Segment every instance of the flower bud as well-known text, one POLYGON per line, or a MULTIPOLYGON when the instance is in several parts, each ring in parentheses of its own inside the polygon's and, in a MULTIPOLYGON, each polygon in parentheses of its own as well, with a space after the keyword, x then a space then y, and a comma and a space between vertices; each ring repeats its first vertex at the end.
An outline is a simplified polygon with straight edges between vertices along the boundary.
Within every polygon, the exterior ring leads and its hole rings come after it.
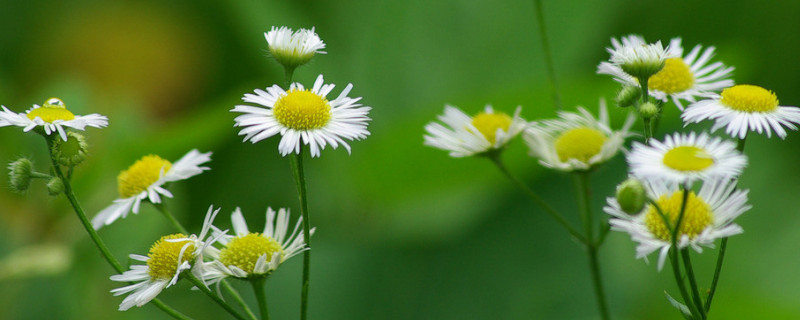
POLYGON ((659 107, 654 104, 651 102, 647 102, 639 106, 639 113, 643 118, 648 119, 652 118, 659 114, 659 107))
POLYGON ((75 132, 67 132, 68 139, 65 141, 58 139, 54 139, 54 143, 52 148, 52 152, 57 162, 63 166, 72 167, 79 164, 85 160, 86 158, 88 146, 83 135, 75 132))
POLYGON ((64 185, 62 180, 58 177, 52 177, 47 183, 47 187, 48 193, 52 196, 56 196, 64 192, 64 185))
POLYGON ((641 91, 640 87, 636 86, 624 86, 618 93, 615 99, 616 102, 619 107, 628 107, 633 105, 641 96, 641 91))
POLYGON ((11 163, 8 165, 9 173, 9 179, 10 185, 12 189, 18 192, 23 192, 27 190, 33 177, 33 164, 29 159, 25 158, 21 158, 11 163))
POLYGON ((640 213, 642 211, 647 200, 647 196, 644 187, 640 181, 634 178, 630 178, 617 186, 616 193, 616 198, 622 210, 627 213, 633 215, 640 213))

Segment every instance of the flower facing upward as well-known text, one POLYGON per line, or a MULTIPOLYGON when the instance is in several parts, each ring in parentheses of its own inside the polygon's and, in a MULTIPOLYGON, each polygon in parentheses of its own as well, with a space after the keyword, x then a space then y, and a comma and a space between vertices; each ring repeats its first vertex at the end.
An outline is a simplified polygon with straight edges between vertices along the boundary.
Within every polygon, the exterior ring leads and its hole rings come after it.
POLYGON ((424 144, 450 152, 451 157, 463 157, 482 154, 490 151, 502 149, 529 124, 520 117, 521 107, 517 107, 512 118, 503 112, 496 112, 488 104, 483 112, 471 117, 455 107, 446 105, 444 114, 437 118, 447 126, 434 122, 429 123, 424 127, 427 133, 424 137, 424 144))
POLYGON ((578 107, 578 112, 559 112, 559 119, 541 121, 526 130, 523 137, 530 150, 530 155, 540 158, 539 162, 544 166, 562 171, 587 170, 597 164, 602 163, 613 157, 622 147, 626 138, 632 135, 629 130, 635 120, 633 113, 629 113, 620 131, 613 131, 610 127, 608 114, 605 102, 601 100, 599 110, 599 119, 595 118, 592 114, 582 107, 578 107))
POLYGON ((746 156, 737 151, 734 143, 717 138, 713 138, 705 133, 697 135, 693 132, 688 134, 675 133, 674 135, 666 137, 663 143, 652 138, 649 146, 635 142, 631 151, 626 157, 632 174, 641 180, 661 180, 669 183, 688 184, 698 179, 717 178, 734 178, 740 174, 747 163, 746 156))
POLYGON ((174 164, 155 155, 148 155, 138 160, 126 170, 122 171, 118 177, 118 191, 121 198, 115 199, 113 204, 105 208, 92 219, 92 225, 97 229, 110 224, 120 217, 125 218, 130 210, 137 214, 142 200, 147 199, 152 203, 156 204, 161 202, 160 194, 171 198, 172 194, 162 186, 169 182, 184 180, 210 169, 199 165, 210 161, 211 152, 201 153, 196 150, 191 150, 174 164))
POLYGON ((786 137, 787 133, 783 126, 793 130, 797 130, 796 124, 800 124, 800 108, 791 106, 780 106, 777 97, 773 92, 758 86, 750 85, 737 85, 723 90, 721 94, 692 104, 681 116, 685 123, 696 123, 707 119, 716 121, 711 130, 714 131, 722 127, 726 128, 725 132, 734 137, 744 139, 749 131, 764 133, 771 138, 772 129, 782 139, 786 137))
MULTIPOLYGON (((676 240, 679 249, 690 247, 698 252, 702 252, 702 246, 713 247, 715 239, 728 237, 742 232, 741 227, 733 223, 734 219, 752 207, 747 204, 747 190, 737 189, 735 180, 721 179, 705 180, 699 192, 689 190, 687 201, 676 240)), ((660 271, 671 247, 672 235, 671 229, 677 222, 683 202, 684 190, 678 188, 676 184, 659 181, 644 182, 650 197, 658 205, 658 209, 652 204, 647 205, 638 215, 631 215, 623 211, 616 199, 612 197, 608 198, 604 211, 612 216, 609 222, 613 230, 628 232, 633 240, 639 244, 636 249, 636 258, 643 258, 655 251, 659 251, 658 267, 660 271), (665 224, 665 220, 669 222, 669 226, 665 224)))
POLYGON ((329 143, 335 150, 340 143, 350 153, 350 146, 342 139, 357 140, 365 138, 370 134, 366 127, 371 119, 367 116, 371 108, 357 103, 361 98, 346 97, 353 85, 349 83, 336 99, 329 101, 326 96, 334 89, 334 84, 324 84, 322 75, 319 75, 310 91, 298 83, 292 83, 288 92, 275 85, 264 90, 256 89, 254 94, 245 94, 241 100, 263 106, 257 107, 246 105, 238 105, 230 111, 245 113, 235 118, 235 126, 244 128, 238 133, 245 136, 244 141, 249 140, 254 143, 278 134, 282 136, 278 148, 283 157, 292 152, 299 153, 302 144, 309 145, 311 157, 318 157, 322 149, 329 143))
POLYGON ((174 234, 161 237, 151 248, 147 256, 131 254, 129 258, 146 263, 142 265, 132 265, 129 270, 119 275, 114 275, 109 278, 113 281, 126 282, 138 282, 111 291, 115 296, 133 292, 123 300, 118 310, 124 311, 133 306, 141 306, 152 300, 165 288, 175 284, 178 280, 181 273, 202 261, 203 251, 217 240, 213 237, 205 238, 209 230, 206 226, 211 224, 219 209, 215 210, 210 207, 205 218, 204 228, 199 236, 192 235, 174 234))
MULTIPOLYGON (((299 218, 292 232, 288 233, 290 216, 287 209, 280 208, 277 213, 270 208, 267 209, 265 226, 262 232, 250 232, 240 209, 236 208, 231 217, 234 235, 225 234, 215 227, 210 226, 219 242, 223 245, 222 249, 208 247, 207 254, 213 261, 205 263, 198 269, 199 277, 210 285, 218 282, 222 279, 229 276, 240 278, 263 277, 268 275, 282 263, 290 258, 307 249, 301 226, 302 218, 299 218)), ((309 233, 314 234, 313 227, 309 233)))
POLYGON ((669 48, 665 49, 662 45, 660 41, 652 44, 647 44, 640 36, 633 35, 623 38, 621 43, 612 37, 612 44, 613 48, 606 48, 611 55, 610 60, 610 65, 619 68, 628 75, 638 78, 648 78, 659 72, 665 65, 665 60, 670 56, 669 48))
MULTIPOLYGON (((734 67, 726 67, 720 62, 709 63, 714 54, 715 47, 707 47, 704 51, 701 45, 696 46, 684 57, 680 38, 674 38, 670 41, 664 67, 660 71, 648 79, 648 90, 650 95, 659 100, 666 102, 670 98, 680 110, 684 109, 681 99, 694 103, 697 97, 705 96, 712 92, 718 92, 722 89, 733 85, 733 81, 729 79, 734 67)), ((623 71, 620 67, 607 62, 601 62, 598 68, 597 73, 612 75, 616 81, 628 86, 639 86, 639 79, 623 71)), ((643 38, 633 35, 623 39, 627 42, 634 43, 645 43, 643 38)), ((619 44, 616 40, 612 40, 615 44, 619 44)))
POLYGON ((314 31, 314 27, 310 30, 306 29, 300 29, 295 32, 286 27, 277 28, 273 26, 269 32, 265 33, 265 37, 271 54, 279 63, 289 68, 295 68, 308 62, 317 53, 325 54, 327 52, 319 51, 325 48, 325 44, 314 31))
POLYGON ((86 126, 100 128, 104 127, 108 125, 108 121, 107 117, 97 114, 90 114, 85 116, 75 115, 67 109, 63 101, 57 98, 50 98, 45 102, 43 106, 35 105, 25 113, 14 113, 3 105, 0 114, 0 127, 12 125, 23 127, 23 131, 27 132, 36 128, 41 128, 44 134, 58 133, 65 142, 68 138, 64 126, 78 130, 84 130, 86 126))

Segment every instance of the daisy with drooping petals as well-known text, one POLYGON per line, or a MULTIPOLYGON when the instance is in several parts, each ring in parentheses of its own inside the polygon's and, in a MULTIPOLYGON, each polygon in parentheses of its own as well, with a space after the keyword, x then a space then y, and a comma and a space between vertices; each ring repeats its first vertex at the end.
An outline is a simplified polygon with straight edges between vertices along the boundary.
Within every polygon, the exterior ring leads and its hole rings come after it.
POLYGON ((613 157, 622 147, 626 138, 632 135, 629 131, 635 120, 634 113, 629 113, 620 131, 613 131, 610 127, 608 113, 605 102, 601 99, 598 120, 592 114, 582 107, 578 107, 578 112, 559 112, 559 119, 545 120, 525 130, 523 137, 530 150, 530 155, 539 158, 539 162, 544 166, 563 171, 586 170, 613 157))
POLYGON ((319 51, 325 48, 325 44, 314 31, 313 26, 311 30, 305 29, 301 29, 294 31, 286 27, 277 28, 273 26, 270 31, 264 34, 271 54, 280 63, 288 67, 293 68, 307 63, 317 53, 324 54, 327 52, 319 51))
MULTIPOLYGON (((281 208, 276 212, 271 207, 267 209, 265 226, 262 232, 250 232, 240 209, 236 208, 231 217, 234 234, 230 235, 225 234, 215 227, 211 226, 216 238, 224 247, 220 249, 209 247, 206 252, 213 261, 204 263, 198 270, 198 277, 210 285, 218 282, 222 279, 230 276, 240 278, 265 277, 278 268, 280 264, 303 251, 308 250, 301 227, 302 217, 298 219, 293 230, 289 233, 289 225, 290 215, 287 209, 281 208)), ((314 234, 313 227, 309 233, 314 234)))
POLYGON ((125 282, 137 282, 111 291, 115 296, 130 293, 119 306, 119 310, 123 311, 135 306, 141 306, 152 300, 165 288, 175 284, 184 270, 190 269, 194 265, 202 262, 203 252, 217 240, 213 237, 205 238, 208 233, 210 225, 220 209, 213 210, 213 206, 208 209, 205 219, 204 226, 199 236, 179 234, 168 235, 160 238, 151 248, 147 256, 131 254, 129 258, 146 263, 142 265, 131 265, 130 269, 119 275, 114 275, 109 278, 114 281, 125 282))
MULTIPOLYGON (((752 207, 746 203, 748 190, 737 189, 735 180, 723 179, 705 180, 698 193, 690 190, 678 234, 676 243, 679 249, 690 247, 701 254, 703 246, 713 248, 715 240, 742 233, 742 228, 732 221, 752 207)), ((658 270, 662 269, 665 260, 672 245, 671 225, 677 223, 683 200, 685 191, 676 184, 662 181, 645 181, 650 198, 655 200, 664 216, 659 213, 655 206, 649 204, 637 215, 630 215, 624 212, 614 197, 607 198, 607 205, 603 208, 605 212, 613 216, 609 222, 613 230, 626 232, 639 244, 636 249, 636 258, 645 258, 654 251, 659 251, 658 270), (665 225, 665 216, 670 226, 665 225)))
MULTIPOLYGON (((648 90, 650 95, 659 100, 667 102, 670 97, 680 110, 685 110, 681 100, 695 102, 697 97, 703 97, 711 93, 719 91, 734 84, 733 80, 729 79, 734 68, 726 66, 720 62, 709 63, 714 54, 715 47, 707 47, 704 51, 702 45, 697 45, 684 57, 680 38, 674 38, 670 41, 664 67, 657 73, 648 79, 648 90)), ((618 66, 605 62, 601 62, 596 73, 612 75, 616 81, 629 86, 640 86, 637 78, 626 73, 618 66)), ((632 35, 627 38, 622 38, 625 43, 644 43, 644 39, 639 36, 632 35)), ((611 43, 616 47, 621 44, 613 38, 611 43)))
POLYGON ((686 134, 676 133, 671 136, 666 136, 663 143, 654 139, 650 140, 650 146, 634 142, 631 152, 626 156, 632 174, 639 179, 651 181, 660 180, 668 183, 689 184, 698 179, 723 178, 731 179, 739 175, 748 162, 746 156, 737 151, 735 143, 716 137, 712 137, 705 133, 698 134, 692 133, 686 134))
POLYGON ((501 112, 496 112, 488 104, 483 112, 471 117, 456 107, 445 105, 444 114, 437 118, 446 125, 435 122, 428 123, 425 127, 427 133, 424 137, 424 144, 430 146, 451 152, 448 154, 453 157, 463 157, 482 154, 491 151, 502 149, 528 126, 527 122, 520 117, 521 107, 517 107, 512 118, 501 112))
POLYGON ((138 213, 142 199, 148 199, 153 205, 161 202, 161 195, 172 198, 173 194, 161 186, 169 182, 183 180, 201 173, 210 168, 199 166, 209 161, 211 152, 201 153, 195 149, 190 151, 174 164, 156 155, 148 155, 138 160, 126 170, 121 172, 117 178, 120 198, 115 200, 113 204, 105 208, 92 219, 92 225, 97 229, 110 224, 119 218, 125 218, 129 212, 138 213))
POLYGON ((329 101, 326 96, 334 89, 334 84, 324 84, 322 75, 319 75, 311 89, 305 89, 301 83, 292 83, 288 92, 277 85, 262 90, 256 89, 254 94, 244 94, 243 101, 257 104, 261 106, 238 105, 230 111, 245 113, 235 118, 235 126, 244 128, 238 133, 245 136, 244 141, 249 140, 254 143, 278 134, 282 136, 278 149, 283 157, 292 152, 299 153, 302 144, 309 145, 311 157, 318 157, 328 143, 335 149, 341 144, 350 153, 350 146, 342 139, 357 140, 365 138, 370 134, 366 127, 371 119, 367 116, 371 108, 357 103, 361 98, 346 97, 352 88, 352 84, 348 84, 335 100, 329 101))
POLYGON ((23 127, 24 133, 39 127, 46 136, 56 132, 65 142, 67 139, 67 134, 64 127, 72 128, 78 130, 84 130, 86 126, 100 128, 104 127, 108 125, 108 121, 107 117, 97 114, 91 114, 83 116, 75 115, 67 109, 63 101, 57 98, 50 98, 41 106, 34 104, 34 106, 25 113, 14 113, 3 105, 0 114, 0 127, 12 125, 23 127))
POLYGON ((702 100, 691 105, 681 116, 685 123, 696 123, 707 119, 715 121, 712 132, 724 126, 727 134, 740 139, 744 139, 749 131, 764 133, 770 138, 773 130, 782 139, 786 138, 787 133, 783 126, 792 130, 797 130, 796 124, 800 124, 800 108, 792 106, 779 106, 779 102, 774 92, 768 90, 758 86, 750 85, 738 85, 724 89, 720 95, 716 95, 707 100, 702 100))

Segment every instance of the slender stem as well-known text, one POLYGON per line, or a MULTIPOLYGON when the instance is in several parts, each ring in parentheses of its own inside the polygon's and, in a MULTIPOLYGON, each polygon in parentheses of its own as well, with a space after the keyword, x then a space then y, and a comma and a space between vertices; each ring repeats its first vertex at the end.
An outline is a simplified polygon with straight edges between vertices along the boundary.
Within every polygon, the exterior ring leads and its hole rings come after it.
POLYGON ((253 279, 250 281, 252 285, 256 298, 258 302, 259 308, 261 315, 261 320, 269 320, 269 315, 267 301, 264 289, 264 283, 265 278, 259 278, 257 279, 253 279))
POLYGON ((694 319, 700 319, 699 312, 696 307, 692 302, 687 290, 682 276, 680 270, 680 265, 678 251, 674 247, 674 240, 673 242, 673 247, 670 251, 670 260, 672 267, 674 276, 683 300, 689 309, 694 319))
POLYGON ((301 300, 301 320, 307 319, 308 296, 310 281, 310 255, 311 251, 310 230, 310 221, 307 202, 307 198, 306 185, 303 166, 303 159, 304 149, 301 145, 299 153, 291 155, 290 160, 291 166, 293 171, 297 188, 299 200, 301 205, 301 213, 303 221, 303 233, 306 246, 310 249, 303 252, 303 274, 301 300))
POLYGON ((703 304, 698 288, 696 279, 693 270, 690 258, 690 253, 687 248, 683 248, 685 249, 680 250, 683 259, 684 267, 688 279, 690 284, 691 292, 694 303, 700 312, 702 319, 706 319, 705 312, 703 308, 703 304))
POLYGON ((505 166, 500 158, 499 153, 489 153, 487 156, 498 168, 503 174, 522 190, 541 208, 557 222, 576 239, 585 244, 589 243, 589 240, 587 239, 566 221, 561 214, 549 205, 531 189, 524 183, 511 174, 505 166))
MULTIPOLYGON (((652 116, 647 117, 643 117, 645 141, 646 145, 649 142, 653 135, 652 127, 651 124, 652 116)), ((648 83, 649 78, 640 79, 641 92, 642 96, 642 104, 646 104, 649 100, 648 83)))
POLYGON ((591 273, 595 294, 600 314, 602 319, 606 320, 610 319, 607 303, 604 292, 603 284, 598 259, 598 248, 593 245, 587 245, 591 273))
POLYGON ((601 317, 601 319, 610 319, 607 303, 604 292, 601 273, 598 261, 598 244, 594 238, 594 221, 591 208, 591 190, 589 182, 589 173, 586 171, 576 171, 574 174, 579 208, 584 228, 585 236, 587 240, 586 247, 588 254, 591 274, 596 298, 601 317))
POLYGON ((641 92, 642 96, 642 104, 647 103, 649 99, 648 82, 649 78, 643 78, 645 79, 640 79, 641 92))
POLYGON ((203 281, 199 279, 190 271, 184 271, 182 275, 191 282, 201 291, 205 294, 231 315, 239 320, 247 320, 220 297, 214 293, 207 287, 203 281))
MULTIPOLYGON (((677 243, 678 236, 679 236, 689 196, 690 188, 685 185, 681 185, 682 198, 681 207, 676 221, 675 226, 672 230, 671 236, 672 248, 671 247, 672 256, 671 260, 677 283, 681 292, 681 294, 685 304, 689 307, 691 312, 696 319, 706 319, 702 308, 702 304, 699 305, 690 298, 685 286, 684 280, 680 275, 680 263, 679 250, 677 243)), ((689 273, 690 269, 687 269, 687 273, 689 273)))
POLYGON ((295 69, 293 68, 286 68, 285 66, 284 71, 284 89, 288 91, 290 87, 292 80, 293 74, 295 69))
POLYGON ((538 27, 545 57, 545 62, 548 74, 551 84, 551 88, 555 106, 557 111, 561 111, 563 109, 559 93, 558 84, 554 67, 551 50, 546 30, 546 25, 544 19, 544 15, 542 7, 542 0, 534 0, 534 4, 537 17, 538 27))
POLYGON ((154 205, 170 222, 173 226, 176 229, 180 232, 186 235, 190 234, 189 233, 185 227, 176 219, 175 218, 166 207, 166 206, 163 202, 161 203, 154 204, 154 205))

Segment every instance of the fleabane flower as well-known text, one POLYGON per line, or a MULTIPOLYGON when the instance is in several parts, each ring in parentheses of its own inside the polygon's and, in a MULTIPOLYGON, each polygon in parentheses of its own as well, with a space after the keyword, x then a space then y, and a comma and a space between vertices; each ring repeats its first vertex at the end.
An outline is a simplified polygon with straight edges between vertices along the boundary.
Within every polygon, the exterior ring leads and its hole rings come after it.
POLYGON ((746 203, 748 190, 737 189, 735 180, 723 179, 704 180, 699 192, 679 188, 677 184, 660 181, 650 181, 644 182, 650 196, 664 215, 662 216, 654 205, 648 204, 639 214, 631 215, 622 210, 615 197, 608 197, 604 211, 612 216, 609 222, 613 230, 627 232, 638 245, 636 249, 636 258, 645 258, 653 252, 659 251, 658 270, 662 269, 665 260, 672 245, 672 229, 677 222, 684 198, 684 192, 688 192, 687 201, 677 236, 676 243, 679 249, 690 247, 701 254, 703 246, 713 248, 715 240, 742 233, 743 229, 732 221, 752 207, 746 203), (665 225, 665 220, 669 221, 669 226, 665 225))
POLYGON ((316 53, 324 54, 327 52, 319 51, 325 48, 325 44, 314 31, 313 26, 311 30, 305 29, 300 29, 296 31, 286 27, 277 28, 273 26, 270 31, 264 34, 271 54, 277 61, 288 68, 293 69, 310 61, 316 53))
POLYGON ((114 200, 112 204, 101 211, 91 220, 95 230, 112 223, 117 219, 126 217, 129 212, 138 213, 141 202, 146 199, 154 204, 161 203, 161 195, 172 198, 173 194, 162 186, 167 183, 187 179, 210 169, 201 165, 209 161, 211 152, 201 153, 195 149, 190 151, 176 162, 172 163, 156 155, 147 155, 138 160, 126 170, 122 171, 117 178, 120 198, 114 200))
POLYGON ((109 278, 113 281, 126 282, 137 282, 130 285, 111 290, 114 296, 130 293, 122 302, 119 307, 120 312, 135 306, 141 306, 152 300, 164 289, 176 283, 183 271, 191 269, 195 265, 201 263, 203 258, 203 252, 218 239, 210 236, 206 238, 209 232, 209 228, 220 209, 213 210, 213 207, 209 207, 201 234, 197 235, 172 234, 162 237, 152 245, 147 256, 132 254, 128 257, 134 260, 144 262, 144 265, 131 265, 130 269, 119 275, 114 275, 109 278))
MULTIPOLYGON (((710 62, 714 55, 715 48, 713 46, 703 49, 702 45, 696 45, 685 57, 680 38, 673 38, 668 47, 664 67, 648 79, 648 91, 651 96, 659 100, 666 102, 671 99, 680 110, 684 110, 682 100, 694 103, 697 97, 704 97, 710 94, 721 90, 734 84, 733 80, 729 79, 734 69, 733 67, 726 67, 722 62, 710 62)), ((601 62, 596 73, 612 75, 616 81, 628 86, 640 86, 638 78, 627 73, 619 66, 606 62, 601 62)), ((626 42, 633 43, 644 43, 644 39, 638 36, 632 35, 627 38, 626 42)), ((611 39, 615 47, 620 45, 618 41, 611 39)))
POLYGON ((705 133, 697 134, 693 132, 686 134, 676 133, 671 136, 666 136, 664 142, 651 138, 649 146, 634 141, 631 152, 626 156, 632 175, 643 180, 661 180, 669 183, 684 184, 689 184, 699 179, 726 178, 731 179, 736 177, 740 174, 747 163, 747 157, 735 149, 736 145, 732 142, 716 137, 712 137, 705 133))
POLYGON ((774 92, 755 85, 737 85, 724 89, 720 95, 715 95, 708 99, 693 103, 681 116, 685 123, 695 123, 705 120, 715 120, 712 131, 725 127, 726 133, 733 137, 744 139, 749 131, 754 131, 760 134, 765 133, 770 138, 773 130, 782 139, 786 138, 787 133, 783 126, 792 130, 797 130, 796 124, 800 124, 800 108, 792 106, 780 106, 777 97, 774 92))
MULTIPOLYGON (((199 278, 203 279, 208 285, 214 284, 226 277, 246 278, 265 277, 275 270, 285 261, 301 252, 308 250, 301 227, 303 218, 299 218, 290 234, 289 225, 290 215, 287 209, 281 208, 276 212, 271 208, 267 208, 265 226, 262 232, 250 232, 240 209, 236 208, 232 214, 231 218, 234 234, 229 235, 212 226, 210 227, 221 245, 221 249, 209 247, 206 252, 208 257, 214 260, 205 263, 197 270, 199 278)), ((309 233, 314 234, 313 227, 309 233)))
POLYGON ((517 107, 513 116, 500 112, 495 112, 491 106, 487 105, 483 112, 471 117, 454 106, 446 105, 444 111, 438 118, 444 125, 436 122, 431 122, 425 126, 424 144, 430 146, 450 152, 449 155, 453 157, 463 157, 482 154, 504 148, 509 142, 523 131, 529 124, 520 117, 521 107, 517 107))
POLYGON ((541 121, 525 130, 523 137, 530 150, 530 155, 539 158, 539 162, 544 166, 563 171, 586 170, 611 158, 622 148, 626 138, 632 135, 629 131, 635 119, 634 113, 629 113, 621 129, 617 131, 611 130, 606 103, 601 99, 599 109, 599 118, 595 118, 591 113, 582 107, 578 107, 576 112, 559 112, 558 119, 547 120, 541 121))
POLYGON ((348 84, 336 99, 329 101, 327 97, 336 85, 324 84, 323 76, 319 75, 311 89, 306 89, 301 83, 292 83, 288 92, 277 85, 262 90, 256 89, 254 94, 245 94, 242 100, 246 102, 260 105, 260 107, 245 105, 238 105, 230 111, 244 113, 235 118, 235 126, 244 128, 238 133, 245 136, 244 140, 254 143, 278 134, 282 136, 278 149, 283 157, 292 152, 299 153, 302 144, 308 145, 312 157, 318 157, 328 143, 335 149, 341 144, 350 154, 350 147, 343 139, 358 140, 366 138, 370 134, 367 129, 371 107, 363 106, 357 102, 362 98, 351 98, 347 96, 352 88, 352 84, 348 84))
POLYGON ((97 114, 91 114, 83 116, 74 114, 67 109, 63 101, 57 98, 50 98, 41 106, 35 104, 32 108, 23 113, 15 113, 4 106, 0 106, 4 109, 0 112, 0 127, 14 125, 14 126, 23 127, 23 131, 26 132, 39 128, 43 134, 48 135, 52 133, 57 133, 65 142, 68 138, 64 127, 80 130, 84 130, 86 126, 100 128, 104 127, 108 125, 108 121, 107 117, 97 114))
POLYGON ((621 42, 612 37, 612 48, 606 48, 611 55, 608 65, 621 69, 626 74, 638 78, 649 78, 661 70, 665 65, 665 61, 670 55, 669 48, 665 49, 659 41, 655 43, 646 43, 642 37, 635 35, 631 35, 627 37, 623 37, 621 42))

